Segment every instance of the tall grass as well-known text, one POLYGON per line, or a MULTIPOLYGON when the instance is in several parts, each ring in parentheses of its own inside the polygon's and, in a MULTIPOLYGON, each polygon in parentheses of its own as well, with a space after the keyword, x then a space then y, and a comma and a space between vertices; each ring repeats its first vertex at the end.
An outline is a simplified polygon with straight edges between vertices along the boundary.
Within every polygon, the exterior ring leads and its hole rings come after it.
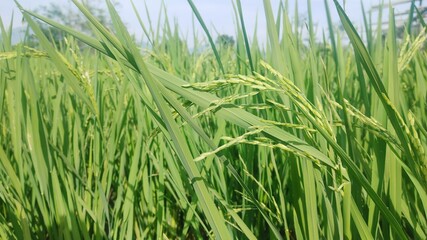
MULTIPOLYGON (((105 1, 115 29, 106 29, 80 2, 73 0, 92 26, 94 36, 88 36, 21 7, 25 19, 39 41, 39 46, 32 48, 23 43, 11 46, 11 29, 6 29, 1 21, 0 86, 0 239, 100 239, 193 238, 242 239, 425 239, 427 235, 427 158, 426 69, 427 61, 425 23, 419 35, 408 29, 402 39, 397 37, 392 8, 379 11, 389 11, 389 28, 385 35, 370 22, 371 16, 364 15, 365 42, 336 0, 334 4, 345 33, 332 24, 330 5, 325 1, 329 26, 322 40, 317 39, 310 9, 308 23, 302 27, 292 18, 286 2, 274 10, 268 0, 264 1, 267 35, 267 45, 261 46, 258 39, 247 34, 243 14, 245 7, 239 0, 233 1, 236 21, 236 47, 217 46, 197 9, 197 2, 188 1, 207 37, 208 43, 194 36, 196 48, 206 43, 212 48, 201 51, 191 50, 178 33, 178 26, 165 21, 156 26, 139 21, 151 48, 141 50, 127 30, 110 1, 105 1), (68 33, 61 44, 50 43, 36 20, 40 20, 68 33), (309 41, 304 41, 303 31, 308 31, 309 41)), ((134 8, 139 19, 148 12, 134 8)))

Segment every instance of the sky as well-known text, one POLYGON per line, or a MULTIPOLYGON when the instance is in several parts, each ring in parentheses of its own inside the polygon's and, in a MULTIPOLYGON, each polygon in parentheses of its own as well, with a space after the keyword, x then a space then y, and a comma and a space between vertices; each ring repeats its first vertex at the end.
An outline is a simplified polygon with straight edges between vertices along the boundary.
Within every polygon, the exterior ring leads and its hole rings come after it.
MULTIPOLYGON (((233 0, 193 0, 201 14, 208 27, 214 35, 221 34, 235 35, 235 26, 234 13, 232 4, 233 0)), ((189 41, 191 41, 192 35, 192 30, 193 14, 191 8, 186 0, 163 0, 167 7, 167 15, 170 20, 174 20, 178 23, 182 37, 187 36, 189 41)), ((241 0, 248 35, 252 37, 257 21, 257 32, 261 42, 266 34, 263 0, 241 0)), ((133 11, 130 0, 121 0, 119 4, 118 10, 129 31, 137 36, 142 36, 142 30, 133 11)), ((365 5, 365 10, 369 10, 372 6, 378 4, 379 0, 347 0, 345 3, 345 8, 351 20, 358 26, 362 25, 362 18, 361 1, 365 5)), ((0 15, 5 25, 8 26, 13 14, 14 18, 13 27, 22 27, 22 17, 13 0, 0 0, 0 15)), ((144 22, 147 22, 145 7, 146 4, 151 18, 154 22, 154 26, 158 18, 161 4, 161 0, 133 0, 140 14, 143 18, 144 22)), ((327 25, 324 4, 324 0, 311 0, 312 9, 314 22, 317 26, 317 36, 321 36, 322 31, 327 25)), ((18 0, 24 8, 32 10, 48 5, 53 2, 57 3, 66 8, 71 8, 73 5, 70 0, 18 0)), ((298 1, 299 19, 307 19, 307 1, 298 1)), ((339 22, 332 0, 328 0, 330 3, 330 8, 333 15, 333 22, 339 22)), ((195 27, 196 31, 199 35, 203 35, 203 31, 195 19, 195 27)), ((294 13, 295 0, 289 0, 290 13, 294 13)), ((280 0, 270 0, 274 9, 277 9, 280 0)), ((102 0, 99 3, 104 4, 102 0)), ((340 1, 342 5, 343 0, 340 1)))

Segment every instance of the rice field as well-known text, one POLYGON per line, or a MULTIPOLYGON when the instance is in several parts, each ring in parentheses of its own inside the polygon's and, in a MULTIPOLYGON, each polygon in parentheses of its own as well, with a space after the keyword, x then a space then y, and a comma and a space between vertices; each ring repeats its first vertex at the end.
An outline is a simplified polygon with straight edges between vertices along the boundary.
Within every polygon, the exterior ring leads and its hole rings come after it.
MULTIPOLYGON (((194 49, 179 35, 179 26, 166 21, 158 26, 139 21, 151 46, 143 48, 127 30, 112 3, 105 1, 114 27, 108 30, 80 1, 72 0, 92 27, 92 34, 86 34, 20 7, 25 19, 38 42, 35 47, 24 42, 12 47, 10 30, 1 20, 0 70, 0 239, 350 239, 427 239, 427 74, 426 25, 418 11, 420 31, 405 30, 402 37, 398 37, 392 7, 378 10, 389 16, 387 32, 375 27, 373 18, 365 13, 363 28, 355 28, 338 1, 324 1, 329 24, 321 39, 317 39, 311 13, 303 26, 290 16, 293 11, 284 4, 274 10, 269 0, 263 0, 267 26, 267 41, 264 46, 256 37, 247 34, 240 0, 234 0, 236 25, 235 46, 218 45, 192 0, 187 0, 204 32, 205 39, 194 37, 194 49), (64 32, 64 41, 52 43, 40 28, 40 20, 64 32), (343 29, 332 23, 331 12, 338 12, 343 29)), ((135 9, 135 14, 141 18, 146 10, 135 9)), ((412 12, 417 13, 417 8, 412 4, 412 12)))

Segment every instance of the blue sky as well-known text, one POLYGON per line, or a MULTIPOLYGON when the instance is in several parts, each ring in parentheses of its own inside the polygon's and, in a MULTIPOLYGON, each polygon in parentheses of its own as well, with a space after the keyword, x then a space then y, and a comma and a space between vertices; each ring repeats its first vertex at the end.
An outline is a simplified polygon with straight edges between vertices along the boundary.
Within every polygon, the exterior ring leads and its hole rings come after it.
MULTIPOLYGON (((208 26, 213 32, 217 31, 221 34, 235 35, 234 12, 233 14, 232 0, 193 0, 208 26)), ((168 15, 168 19, 178 21, 182 37, 188 35, 190 41, 192 34, 192 12, 190 7, 186 0, 164 0, 167 7, 168 15)), ((256 19, 258 19, 258 37, 262 40, 265 35, 265 20, 262 0, 241 0, 248 33, 251 37, 254 31, 256 19)), ((119 11, 130 32, 134 33, 138 35, 143 35, 133 11, 129 0, 122 0, 120 3, 119 11)), ((8 26, 13 12, 14 14, 14 27, 22 26, 21 19, 22 18, 17 9, 13 0, 0 0, 2 3, 0 6, 0 16, 5 24, 8 26)), ((323 0, 311 0, 314 20, 318 27, 318 36, 320 36, 322 28, 326 27, 326 19, 323 0)), ((157 20, 159 13, 161 0, 133 0, 141 15, 145 17, 144 1, 147 5, 152 19, 157 20)), ((345 6, 347 13, 356 25, 362 25, 362 14, 360 0, 346 0, 345 6)), ((26 9, 35 9, 41 6, 54 2, 62 5, 67 8, 73 7, 71 1, 67 0, 18 0, 26 9)), ((301 19, 307 17, 307 1, 297 1, 301 19)), ((362 0, 366 9, 370 9, 372 5, 378 4, 379 0, 362 0)), ((334 17, 334 21, 339 22, 332 1, 329 1, 331 10, 334 17)), ((294 12, 295 0, 289 0, 290 12, 294 12)), ((281 0, 271 0, 273 7, 277 9, 278 4, 281 0)), ((196 31, 202 36, 202 31, 196 21, 196 31)))

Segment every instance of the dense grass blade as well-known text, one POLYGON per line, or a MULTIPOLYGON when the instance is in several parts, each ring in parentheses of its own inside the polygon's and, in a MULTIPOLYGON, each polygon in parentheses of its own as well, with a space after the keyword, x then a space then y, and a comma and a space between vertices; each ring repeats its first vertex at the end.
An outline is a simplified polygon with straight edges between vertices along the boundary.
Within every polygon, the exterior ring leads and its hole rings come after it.
POLYGON ((240 0, 236 0, 236 3, 238 11, 239 18, 242 30, 242 32, 245 44, 246 53, 249 61, 249 65, 252 73, 253 72, 256 71, 255 70, 252 58, 252 56, 250 48, 249 41, 248 37, 244 20, 242 8, 240 0))
POLYGON ((298 15, 301 8, 296 4, 291 18, 288 1, 280 2, 276 11, 269 0, 263 0, 267 36, 265 46, 260 40, 257 27, 249 40, 248 19, 240 0, 232 1, 237 34, 235 44, 216 46, 194 2, 189 0, 187 6, 193 13, 193 47, 181 31, 179 23, 173 23, 163 0, 155 20, 145 2, 145 20, 133 2, 133 10, 141 27, 142 43, 128 32, 114 5, 108 0, 101 20, 95 17, 93 6, 74 0, 87 32, 77 30, 34 12, 20 8, 29 27, 23 42, 13 44, 12 27, 5 28, 0 20, 0 179, 4 184, 0 186, 0 238, 11 239, 44 238, 83 239, 149 239, 154 238, 177 239, 231 238, 320 239, 425 239, 427 234, 427 182, 426 79, 425 24, 413 2, 409 10, 419 16, 409 16, 403 36, 398 30, 393 11, 389 9, 387 31, 382 23, 382 6, 378 7, 377 25, 372 22, 373 13, 363 13, 363 41, 339 4, 335 3, 345 33, 333 24, 333 17, 325 0, 328 29, 320 40, 312 9, 315 5, 309 0, 307 20, 298 15), (199 38, 195 21, 203 28, 205 38, 199 38), (407 25, 413 20, 420 24, 419 28, 407 25), (100 23, 109 18, 110 24, 100 23), (60 31, 61 38, 53 39, 60 31))
MULTIPOLYGON (((371 82, 381 101, 394 128, 405 150, 404 152, 411 162, 412 154, 408 145, 408 140, 401 127, 398 114, 390 101, 384 86, 364 45, 350 21, 342 8, 336 0, 335 4, 344 27, 350 39, 356 53, 359 57, 366 72, 370 78, 371 82)), ((393 231, 402 239, 406 239, 406 236, 396 218, 392 213, 379 198, 373 196, 373 199, 384 214, 386 215, 387 219, 392 226, 393 231)))
POLYGON ((222 74, 225 74, 225 71, 219 54, 211 35, 203 19, 192 0, 188 0, 188 2, 201 26, 205 33, 207 37, 211 47, 213 51, 217 62, 219 67, 222 74))

